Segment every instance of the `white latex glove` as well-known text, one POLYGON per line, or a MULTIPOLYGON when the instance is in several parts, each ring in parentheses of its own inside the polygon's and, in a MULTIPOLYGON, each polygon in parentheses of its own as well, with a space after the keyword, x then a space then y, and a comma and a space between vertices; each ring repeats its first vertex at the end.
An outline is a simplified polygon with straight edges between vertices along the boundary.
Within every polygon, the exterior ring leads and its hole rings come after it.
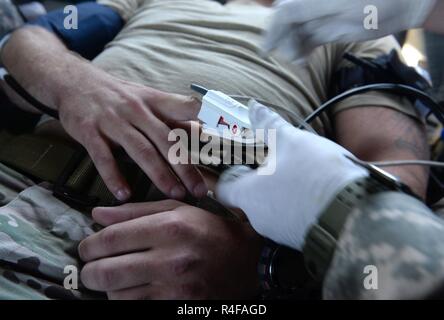
POLYGON ((315 223, 318 217, 340 191, 349 183, 358 178, 366 176, 368 172, 345 157, 352 154, 333 142, 309 132, 300 130, 292 126, 277 114, 265 107, 255 102, 250 104, 249 116, 254 129, 276 129, 276 152, 271 153, 263 166, 277 165, 273 175, 259 175, 258 171, 241 167, 243 172, 240 177, 234 178, 239 172, 239 167, 235 167, 223 174, 216 187, 217 198, 223 203, 229 206, 242 209, 248 217, 254 229, 261 235, 281 244, 300 250, 303 245, 305 236, 311 225, 315 223))
POLYGON ((276 51, 277 55, 290 60, 301 60, 318 46, 333 42, 353 42, 374 39, 401 31, 422 26, 432 9, 436 0, 281 0, 275 6, 276 10, 269 28, 266 33, 263 48, 264 52, 276 51), (369 5, 376 6, 378 15, 378 30, 367 30, 364 25, 364 20, 369 14, 363 10, 369 5))

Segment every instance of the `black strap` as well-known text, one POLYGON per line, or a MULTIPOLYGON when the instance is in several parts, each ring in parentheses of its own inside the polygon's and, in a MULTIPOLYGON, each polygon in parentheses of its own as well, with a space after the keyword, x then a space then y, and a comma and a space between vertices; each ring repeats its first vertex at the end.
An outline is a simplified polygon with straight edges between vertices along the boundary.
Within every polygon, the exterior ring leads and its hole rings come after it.
POLYGON ((39 101, 27 92, 13 77, 8 74, 7 73, 4 77, 5 82, 19 95, 27 102, 40 111, 56 119, 60 119, 57 111, 45 105, 39 101))

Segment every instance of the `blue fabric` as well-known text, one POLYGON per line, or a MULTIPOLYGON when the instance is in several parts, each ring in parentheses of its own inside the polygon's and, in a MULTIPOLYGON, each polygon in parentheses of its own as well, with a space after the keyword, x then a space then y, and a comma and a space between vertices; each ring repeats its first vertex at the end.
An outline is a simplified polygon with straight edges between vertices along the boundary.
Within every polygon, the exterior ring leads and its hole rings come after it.
POLYGON ((69 49, 79 54, 85 58, 91 60, 104 50, 105 45, 111 41, 120 31, 124 25, 124 21, 115 11, 108 7, 92 2, 86 2, 76 5, 78 10, 78 29, 64 29, 64 20, 68 15, 63 12, 63 8, 49 12, 49 13, 29 23, 31 25, 38 25, 57 35, 66 45, 69 49))

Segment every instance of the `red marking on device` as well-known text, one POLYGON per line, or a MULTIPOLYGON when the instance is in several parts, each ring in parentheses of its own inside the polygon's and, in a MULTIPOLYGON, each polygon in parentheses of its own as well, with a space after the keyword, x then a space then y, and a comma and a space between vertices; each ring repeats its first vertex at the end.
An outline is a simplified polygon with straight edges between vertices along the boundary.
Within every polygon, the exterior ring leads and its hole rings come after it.
POLYGON ((223 125, 228 127, 230 130, 230 126, 229 123, 225 122, 224 117, 222 116, 220 116, 219 120, 217 125, 220 126, 218 125, 223 125))

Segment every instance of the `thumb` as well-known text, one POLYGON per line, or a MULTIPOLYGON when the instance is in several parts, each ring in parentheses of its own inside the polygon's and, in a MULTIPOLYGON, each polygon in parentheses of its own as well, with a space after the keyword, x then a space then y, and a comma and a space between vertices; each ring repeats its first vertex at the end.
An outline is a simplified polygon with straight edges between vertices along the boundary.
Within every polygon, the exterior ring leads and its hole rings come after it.
POLYGON ((257 132, 258 129, 264 129, 264 138, 266 145, 268 142, 268 134, 270 130, 278 130, 281 128, 292 125, 287 122, 279 115, 275 112, 272 111, 267 107, 263 105, 252 99, 248 102, 249 112, 249 117, 252 127, 253 131, 257 132))
POLYGON ((235 208, 242 208, 243 204, 243 199, 245 198, 243 194, 249 187, 247 182, 249 177, 254 174, 254 170, 248 167, 238 165, 240 166, 235 166, 228 170, 223 173, 219 179, 216 188, 216 196, 219 201, 223 204, 235 208))

